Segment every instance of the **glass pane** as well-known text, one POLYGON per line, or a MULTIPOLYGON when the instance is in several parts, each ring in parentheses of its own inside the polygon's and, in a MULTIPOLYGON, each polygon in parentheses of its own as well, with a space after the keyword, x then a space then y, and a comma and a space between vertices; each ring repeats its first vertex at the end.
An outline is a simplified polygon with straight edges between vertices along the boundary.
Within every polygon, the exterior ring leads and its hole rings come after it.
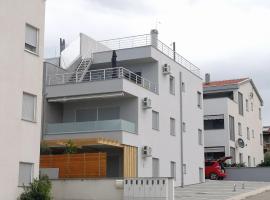
POLYGON ((28 186, 30 182, 31 184, 32 178, 32 172, 33 164, 29 163, 19 163, 19 186, 28 186))
POLYGON ((95 108, 91 108, 93 109, 87 109, 77 110, 76 113, 76 120, 77 122, 92 121, 96 121, 97 119, 97 109, 95 108))
POLYGON ((118 107, 106 107, 102 108, 98 108, 98 120, 108 120, 119 119, 120 117, 120 108, 118 107))
POLYGON ((35 116, 36 100, 36 96, 31 95, 29 94, 23 93, 23 97, 22 114, 22 119, 26 120, 33 121, 35 120, 35 116))

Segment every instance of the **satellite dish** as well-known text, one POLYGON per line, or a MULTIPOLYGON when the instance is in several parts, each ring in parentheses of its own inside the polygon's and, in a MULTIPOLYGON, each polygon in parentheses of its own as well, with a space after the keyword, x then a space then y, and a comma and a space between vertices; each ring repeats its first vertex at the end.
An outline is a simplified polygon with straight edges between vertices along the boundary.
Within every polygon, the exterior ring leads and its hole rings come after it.
POLYGON ((244 148, 245 147, 245 143, 243 139, 241 138, 240 137, 237 141, 237 146, 241 148, 244 148))

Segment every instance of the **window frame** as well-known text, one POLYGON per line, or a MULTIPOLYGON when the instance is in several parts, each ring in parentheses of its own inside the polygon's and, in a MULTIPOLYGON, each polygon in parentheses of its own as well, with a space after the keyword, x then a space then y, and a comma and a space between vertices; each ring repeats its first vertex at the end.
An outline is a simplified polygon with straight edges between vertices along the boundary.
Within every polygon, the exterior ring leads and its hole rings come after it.
POLYGON ((243 116, 244 116, 244 105, 242 104, 244 104, 243 100, 244 102, 243 95, 241 92, 238 92, 238 113, 243 116))
POLYGON ((22 105, 21 116, 21 120, 29 122, 36 123, 37 121, 37 95, 36 95, 23 91, 22 100, 22 105), (23 110, 24 106, 24 95, 27 95, 33 97, 34 99, 33 115, 33 119, 31 120, 32 119, 28 119, 24 118, 24 114, 23 110))
POLYGON ((231 141, 235 141, 235 118, 233 116, 229 115, 229 125, 230 139, 231 141))
POLYGON ((176 134, 176 127, 175 124, 176 126, 175 122, 175 118, 170 117, 170 134, 171 136, 175 136, 176 134))
POLYGON ((238 135, 241 136, 242 136, 242 126, 241 122, 238 122, 238 135))
POLYGON ((175 77, 171 75, 170 74, 169 81, 169 90, 170 94, 175 95, 175 77))
POLYGON ((171 174, 171 178, 175 178, 173 179, 176 180, 176 170, 177 172, 176 167, 176 162, 174 161, 170 161, 170 166, 171 174))
POLYGON ((159 131, 160 128, 159 123, 159 112, 158 112, 154 110, 152 110, 152 129, 158 131, 159 131), (154 127, 154 122, 153 124, 154 120, 154 112, 156 114, 157 118, 157 124, 156 122, 157 126, 158 127, 154 127))
POLYGON ((203 146, 203 134, 202 129, 198 129, 198 144, 201 146, 203 146))
POLYGON ((28 23, 26 23, 25 26, 25 35, 24 50, 27 52, 33 54, 37 56, 39 56, 39 48, 40 44, 39 40, 40 36, 40 34, 39 36, 40 32, 39 28, 36 27, 28 23), (31 28, 36 30, 36 47, 35 47, 31 45, 26 42, 26 31, 27 27, 31 28), (29 50, 31 49, 26 48, 26 45, 32 46, 33 47, 37 49, 35 51, 29 50))
POLYGON ((18 181, 18 187, 21 187, 28 186, 33 182, 34 176, 34 163, 24 162, 19 162, 19 166, 18 181), (29 165, 31 166, 30 177, 30 184, 29 182, 26 186, 25 184, 21 184, 22 181, 20 180, 21 176, 20 177, 21 169, 20 171, 21 164, 25 165, 29 165))

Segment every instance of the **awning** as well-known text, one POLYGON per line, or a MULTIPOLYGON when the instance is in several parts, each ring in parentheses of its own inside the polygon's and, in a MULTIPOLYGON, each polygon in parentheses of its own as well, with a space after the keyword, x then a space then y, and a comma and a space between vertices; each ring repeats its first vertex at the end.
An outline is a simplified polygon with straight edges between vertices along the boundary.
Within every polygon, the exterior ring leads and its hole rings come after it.
POLYGON ((212 153, 221 152, 225 152, 225 147, 205 147, 205 153, 212 153))
POLYGON ((213 120, 224 119, 224 115, 222 114, 220 115, 206 115, 204 116, 204 120, 213 120))

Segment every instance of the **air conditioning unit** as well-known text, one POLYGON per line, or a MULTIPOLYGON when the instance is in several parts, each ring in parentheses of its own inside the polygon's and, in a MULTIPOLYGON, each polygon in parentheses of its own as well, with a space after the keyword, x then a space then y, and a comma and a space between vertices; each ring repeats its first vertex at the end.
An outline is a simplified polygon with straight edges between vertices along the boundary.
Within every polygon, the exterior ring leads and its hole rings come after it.
POLYGON ((146 97, 144 98, 143 99, 143 108, 146 109, 151 108, 151 99, 147 97, 146 97))
POLYGON ((163 68, 162 66, 162 71, 164 75, 170 74, 171 72, 171 66, 167 64, 164 64, 163 68))
POLYGON ((152 155, 152 148, 149 146, 143 146, 142 149, 142 153, 143 157, 151 157, 152 155))

